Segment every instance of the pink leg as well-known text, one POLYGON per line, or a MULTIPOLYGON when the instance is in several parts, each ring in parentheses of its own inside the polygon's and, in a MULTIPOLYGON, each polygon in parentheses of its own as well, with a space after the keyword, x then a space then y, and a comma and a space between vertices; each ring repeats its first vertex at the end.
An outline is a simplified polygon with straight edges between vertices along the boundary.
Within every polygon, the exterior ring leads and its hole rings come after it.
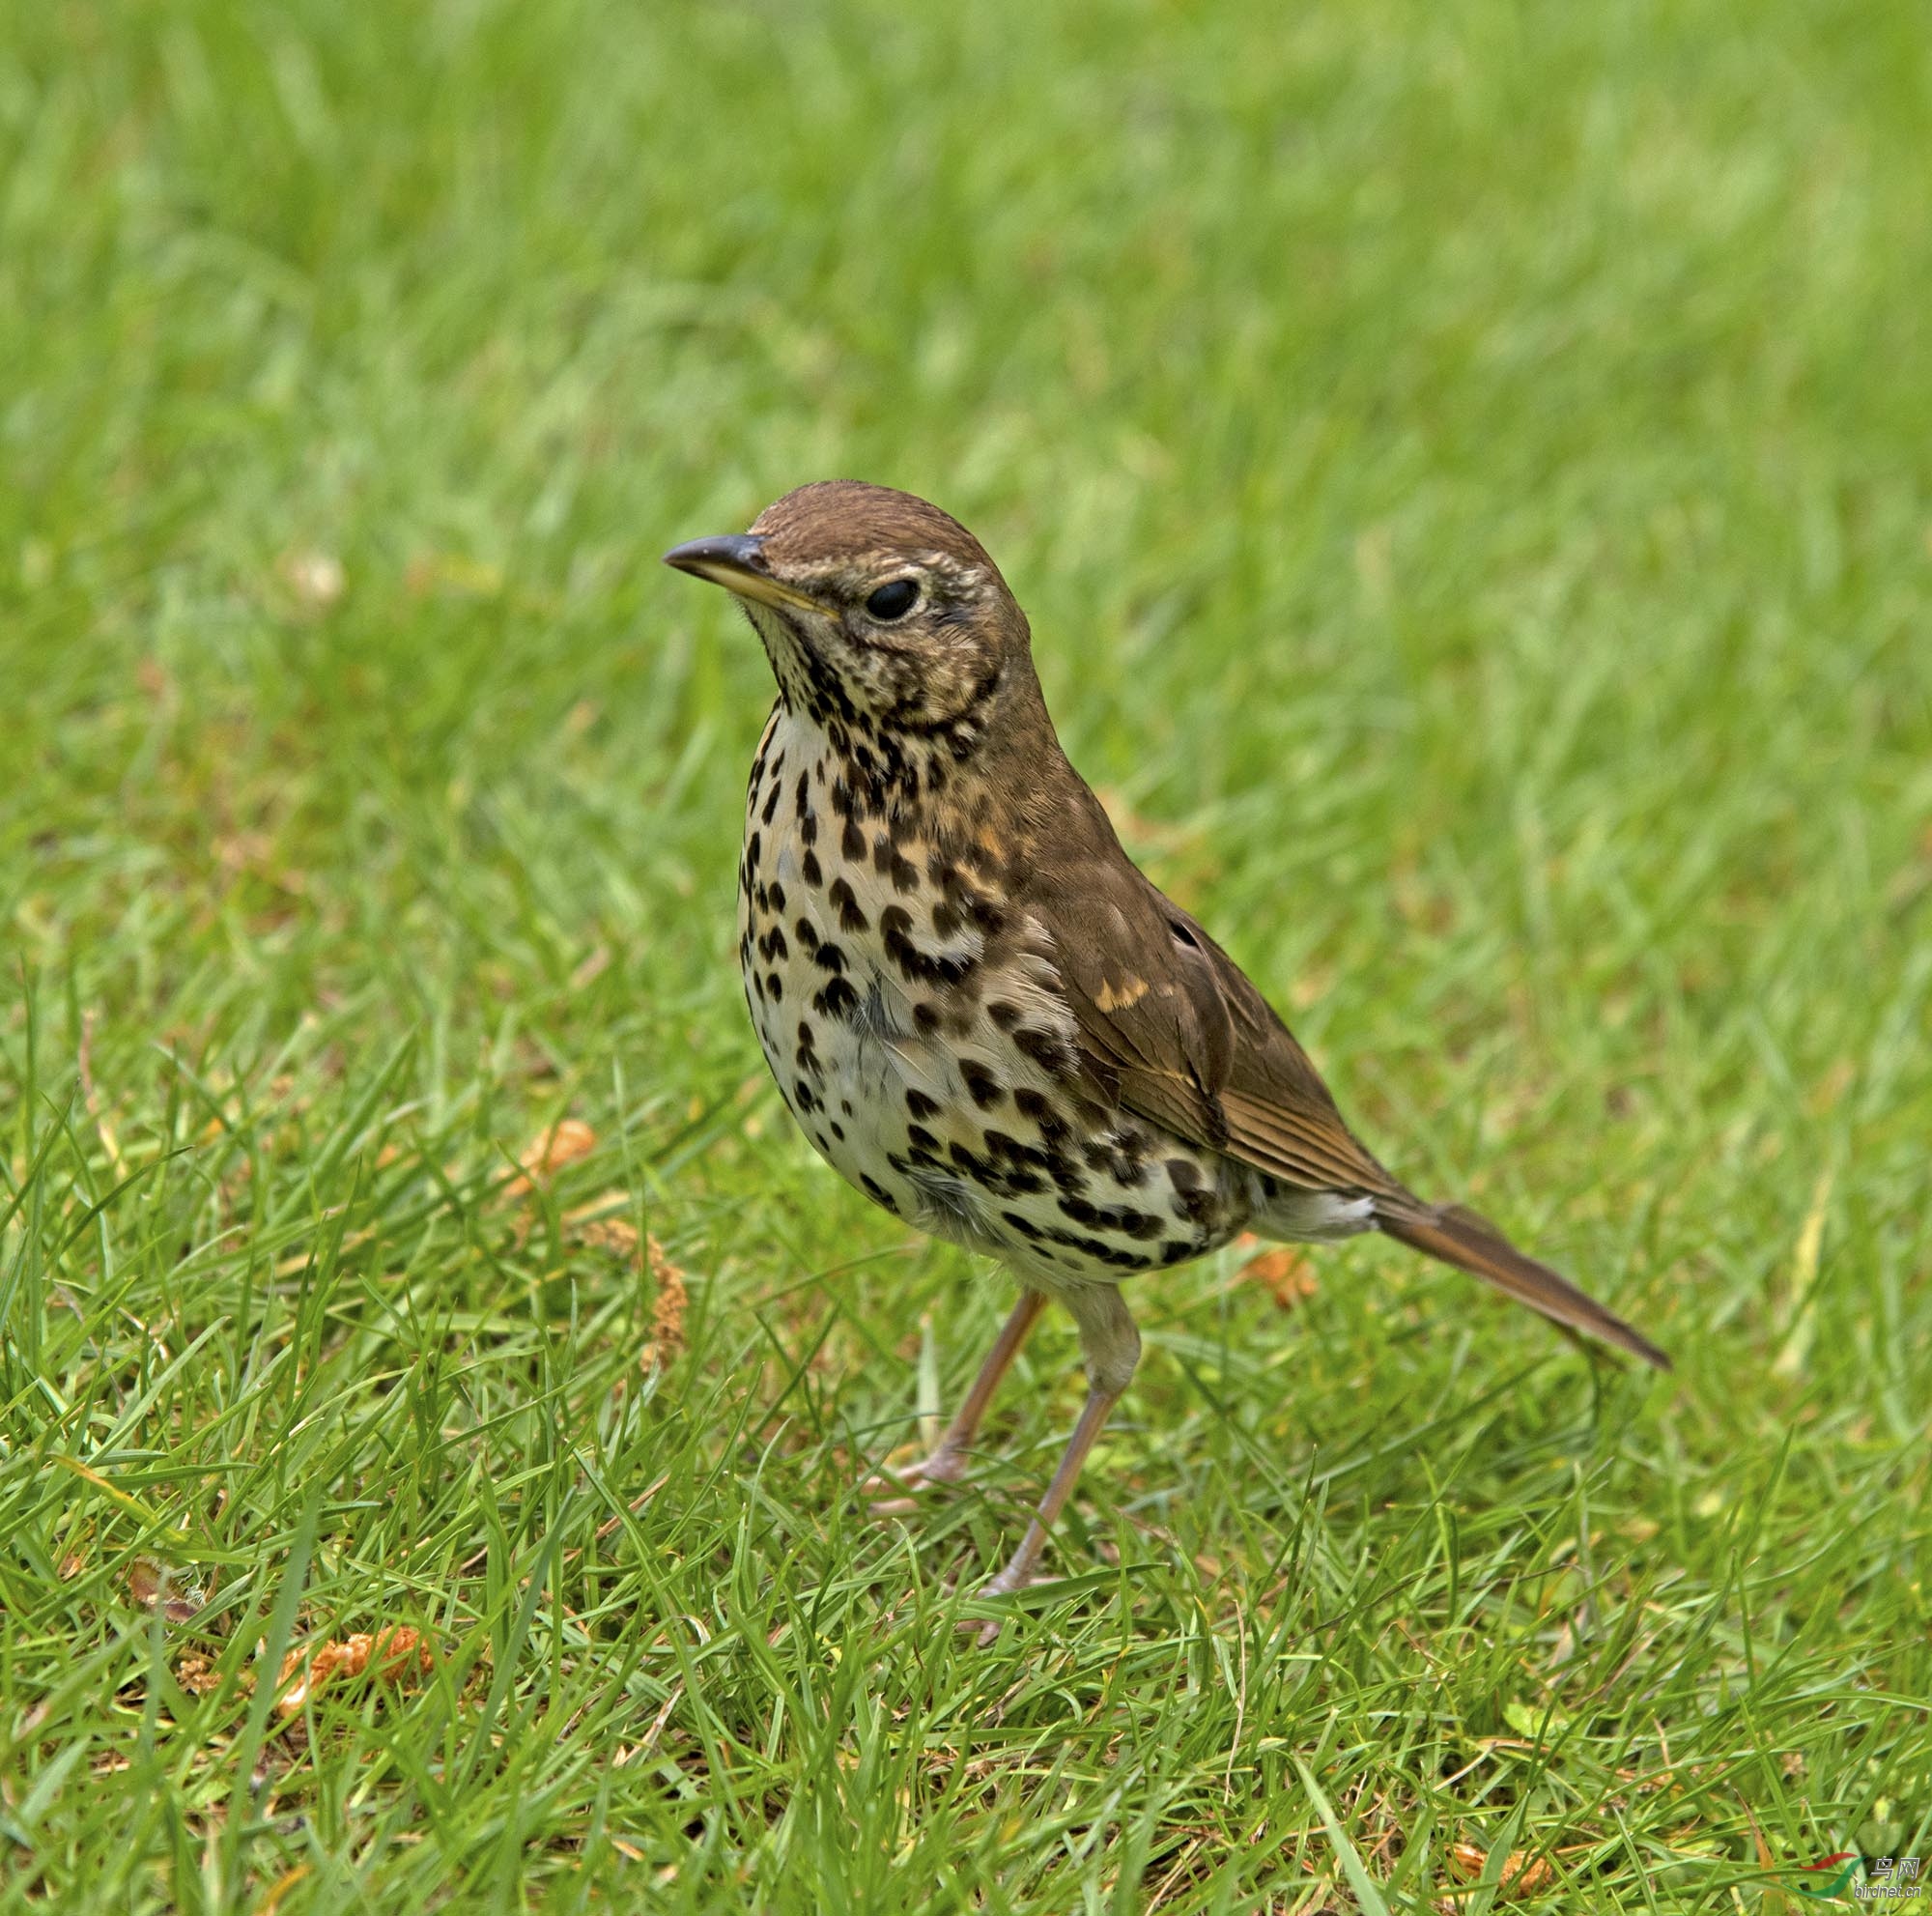
MULTIPOLYGON (((1040 1292, 1023 1289, 966 1396, 930 1457, 893 1475, 872 1477, 866 1488, 883 1491, 917 1488, 927 1483, 952 1483, 965 1474, 968 1453, 997 1387, 1043 1309, 1046 1300, 1040 1292)), ((916 1508, 915 1500, 901 1495, 871 1504, 875 1515, 899 1515, 916 1508)))
MULTIPOLYGON (((1026 1587, 1031 1582, 1051 1528, 1068 1499, 1093 1445, 1121 1393, 1091 1387, 1083 1410, 1047 1491, 1015 1552, 1002 1569, 981 1587, 980 1596, 1006 1596, 1026 1587)), ((961 1623, 960 1631, 977 1635, 981 1644, 990 1643, 997 1635, 1001 1624, 996 1620, 961 1623)))
MULTIPOLYGON (((1141 1341, 1116 1285, 1100 1283, 1067 1291, 1065 1299, 1078 1325, 1089 1383, 1087 1399, 1049 1487, 1019 1545, 1006 1565, 982 1587, 981 1596, 1001 1597, 1024 1588, 1031 1581, 1051 1529, 1065 1504, 1091 1450, 1115 1404, 1124 1392, 1138 1363, 1141 1341)), ((960 1623, 959 1628, 987 1644, 999 1634, 1000 1619, 960 1623)))

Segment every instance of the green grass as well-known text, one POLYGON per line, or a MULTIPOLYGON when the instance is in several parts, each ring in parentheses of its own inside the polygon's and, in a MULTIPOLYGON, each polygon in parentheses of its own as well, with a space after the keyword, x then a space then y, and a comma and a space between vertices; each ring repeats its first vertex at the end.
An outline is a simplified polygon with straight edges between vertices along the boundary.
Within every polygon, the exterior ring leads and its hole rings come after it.
POLYGON ((1906 5, 1333 6, 800 7, 45 1, 0 28, 0 1909, 411 1910, 1796 1910, 1789 1867, 1844 1848, 1932 1857, 1932 1601, 1927 1600, 1932 1089, 1932 77, 1921 12, 1906 5), (1533 1320, 1384 1244, 1318 1253, 1316 1293, 1286 1313, 1227 1256, 1135 1288, 1149 1356, 1057 1541, 1051 1584, 981 1652, 952 1632, 976 1571, 1012 1542, 1079 1400, 1071 1330, 1050 1322, 1001 1404, 981 1479, 908 1526, 867 1523, 852 1486, 969 1377, 1006 1301, 993 1273, 906 1234, 816 1165, 767 1087, 729 960, 741 784, 771 688, 730 609, 654 557, 832 473, 924 491, 980 531, 1027 606, 1062 734, 1147 860, 1287 1009, 1373 1146, 1430 1193, 1474 1198, 1673 1351, 1668 1380, 1591 1364, 1533 1320), (335 1681, 286 1713, 252 1674, 291 1647, 406 1624, 435 1646, 420 1682, 335 1681), (657 1296, 620 1242, 567 1215, 598 1198, 689 1273, 683 1350, 642 1369, 657 1296), (531 1199, 505 1190, 519 1153, 564 1115, 599 1140, 531 1199), (157 1567, 189 1594, 144 1609, 157 1567))

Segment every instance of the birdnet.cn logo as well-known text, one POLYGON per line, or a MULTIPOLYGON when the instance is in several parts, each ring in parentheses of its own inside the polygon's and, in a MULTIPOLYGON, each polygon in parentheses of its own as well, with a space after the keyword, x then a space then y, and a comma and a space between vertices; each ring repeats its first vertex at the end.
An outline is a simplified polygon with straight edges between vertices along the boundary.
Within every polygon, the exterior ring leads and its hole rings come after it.
POLYGON ((1853 1882, 1863 1861, 1857 1851, 1836 1853, 1802 1867, 1801 1894, 1820 1901, 1872 1902, 1915 1899, 1932 1893, 1932 1878, 1924 1875, 1921 1858, 1877 1858, 1866 1871, 1861 1881, 1853 1882))

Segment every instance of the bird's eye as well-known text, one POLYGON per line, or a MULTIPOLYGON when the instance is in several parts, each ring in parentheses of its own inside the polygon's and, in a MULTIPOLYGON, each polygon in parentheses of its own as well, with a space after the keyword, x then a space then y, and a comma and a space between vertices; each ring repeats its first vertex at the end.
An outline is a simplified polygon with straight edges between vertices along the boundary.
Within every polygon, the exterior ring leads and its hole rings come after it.
POLYGON ((873 590, 866 600, 866 610, 873 618, 885 622, 895 621, 906 615, 918 602, 921 588, 915 580, 902 578, 888 582, 873 590))

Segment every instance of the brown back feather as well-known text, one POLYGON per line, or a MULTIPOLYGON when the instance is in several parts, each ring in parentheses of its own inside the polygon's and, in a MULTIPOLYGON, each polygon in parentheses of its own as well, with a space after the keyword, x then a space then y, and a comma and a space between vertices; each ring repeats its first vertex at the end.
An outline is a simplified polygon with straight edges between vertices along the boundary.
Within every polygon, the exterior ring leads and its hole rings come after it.
POLYGON ((1091 1067, 1125 1107, 1194 1141, 1223 1151, 1299 1188, 1372 1198, 1378 1227, 1416 1249, 1477 1275, 1559 1324, 1605 1341, 1663 1369, 1670 1366, 1662 1351, 1567 1279, 1516 1248, 1493 1225, 1460 1208, 1430 1206, 1406 1189, 1352 1135, 1311 1060, 1253 984, 1189 915, 1168 900, 1128 860, 1096 800, 1067 765, 1064 779, 1041 779, 1042 787, 1057 787, 1059 828, 1040 844, 1071 848, 1035 870, 1028 901, 1048 931, 1091 1067))

